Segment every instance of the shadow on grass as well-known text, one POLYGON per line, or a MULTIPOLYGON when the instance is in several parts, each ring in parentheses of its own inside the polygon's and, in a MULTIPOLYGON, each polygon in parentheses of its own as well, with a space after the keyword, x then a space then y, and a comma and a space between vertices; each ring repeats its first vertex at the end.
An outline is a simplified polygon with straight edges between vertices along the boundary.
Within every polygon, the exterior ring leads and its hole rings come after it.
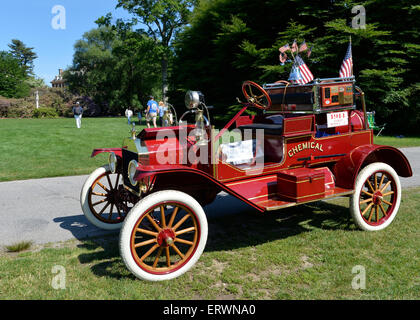
MULTIPOLYGON (((224 216, 219 215, 216 217, 208 216, 209 232, 205 252, 225 251, 262 244, 268 242, 291 237, 318 229, 331 230, 355 230, 354 226, 349 213, 348 207, 338 205, 328 202, 317 202, 268 213, 260 213, 250 210, 224 216)), ((114 233, 103 237, 84 241, 79 247, 93 252, 79 254, 79 261, 83 264, 92 264, 92 272, 98 276, 103 276, 115 278, 135 278, 125 267, 119 255, 119 234, 114 233)))
POLYGON ((302 205, 273 212, 260 213, 248 211, 234 216, 230 216, 226 218, 209 219, 209 235, 207 245, 205 251, 214 251, 229 250, 243 247, 252 246, 271 241, 288 238, 306 232, 310 232, 314 229, 335 230, 353 230, 353 223, 350 217, 348 208, 334 204, 325 202, 318 202, 310 204, 302 205))

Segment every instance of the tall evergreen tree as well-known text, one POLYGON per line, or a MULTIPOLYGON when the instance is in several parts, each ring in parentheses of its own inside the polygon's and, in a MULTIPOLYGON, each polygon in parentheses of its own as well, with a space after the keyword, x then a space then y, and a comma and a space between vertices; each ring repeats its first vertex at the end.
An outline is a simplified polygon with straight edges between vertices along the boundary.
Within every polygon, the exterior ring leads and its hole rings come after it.
POLYGON ((26 77, 24 68, 20 65, 20 61, 12 56, 10 53, 4 51, 0 51, 0 95, 9 98, 19 98, 26 97, 29 93, 29 85, 25 83, 26 77))
POLYGON ((27 75, 33 75, 34 60, 37 59, 37 54, 32 50, 35 48, 27 47, 22 41, 15 39, 13 39, 11 44, 8 45, 10 49, 10 53, 17 59, 18 59, 20 64, 24 69, 27 75))

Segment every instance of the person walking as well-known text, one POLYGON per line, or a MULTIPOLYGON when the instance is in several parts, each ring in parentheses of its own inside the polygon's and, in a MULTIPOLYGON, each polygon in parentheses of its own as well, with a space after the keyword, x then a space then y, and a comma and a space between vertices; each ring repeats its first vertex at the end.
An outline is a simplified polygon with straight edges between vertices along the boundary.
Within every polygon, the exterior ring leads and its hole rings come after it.
POLYGON ((155 101, 153 96, 150 96, 149 100, 147 103, 147 114, 152 121, 153 123, 154 128, 157 128, 156 122, 158 110, 159 110, 158 103, 155 101))
POLYGON ((73 106, 72 111, 74 115, 75 121, 76 119, 76 124, 77 128, 81 129, 81 123, 83 111, 83 107, 80 104, 80 102, 76 102, 76 105, 73 106))
POLYGON ((141 109, 138 109, 137 115, 138 117, 139 125, 141 125, 142 118, 142 114, 141 109))
POLYGON ((159 115, 161 122, 161 126, 164 127, 168 126, 167 115, 167 111, 168 107, 165 105, 163 101, 160 101, 159 104, 159 115))
POLYGON ((125 116, 126 116, 128 120, 128 123, 130 126, 131 122, 131 118, 133 115, 133 111, 129 109, 131 108, 127 108, 125 111, 125 116))
POLYGON ((150 128, 150 119, 151 121, 149 113, 146 111, 148 110, 144 111, 145 123, 146 121, 147 128, 150 128))

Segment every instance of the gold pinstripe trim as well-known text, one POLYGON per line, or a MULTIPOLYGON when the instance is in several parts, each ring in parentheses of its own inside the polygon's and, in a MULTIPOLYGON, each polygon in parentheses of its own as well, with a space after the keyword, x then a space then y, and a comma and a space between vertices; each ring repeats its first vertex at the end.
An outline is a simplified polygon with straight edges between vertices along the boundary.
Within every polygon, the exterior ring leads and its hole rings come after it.
POLYGON ((352 135, 363 134, 367 134, 365 133, 369 130, 363 130, 365 131, 360 131, 345 133, 324 137, 319 138, 315 138, 315 136, 312 137, 317 140, 321 140, 330 139, 334 137, 338 137, 352 135))
POLYGON ((272 174, 271 176, 265 177, 258 179, 252 179, 242 180, 238 182, 229 183, 225 184, 230 187, 230 186, 239 185, 244 183, 255 182, 264 180, 273 179, 273 178, 272 174))
MULTIPOLYGON (((311 179, 308 179, 300 181, 289 180, 289 179, 277 177, 278 180, 282 180, 284 181, 298 183, 302 183, 311 181, 311 179)), ((320 177, 312 179, 312 181, 323 180, 324 180, 325 177, 320 177)))
POLYGON ((286 141, 289 140, 291 140, 296 139, 296 140, 300 138, 307 137, 309 136, 314 137, 313 133, 312 135, 312 130, 311 132, 303 135, 296 136, 286 137, 286 136, 284 137, 286 141))
MULTIPOLYGON (((351 135, 362 134, 366 134, 368 131, 372 131, 370 130, 362 130, 360 131, 352 132, 333 135, 325 137, 316 138, 312 133, 311 131, 310 135, 311 135, 314 140, 324 140, 341 137, 351 135)), ((306 137, 310 133, 303 135, 299 136, 287 137, 283 137, 287 140, 298 139, 296 138, 306 137)), ((372 133, 370 132, 370 138, 372 138, 372 133)))
MULTIPOLYGON (((283 134, 288 134, 286 128, 286 124, 290 123, 291 122, 299 121, 303 122, 302 119, 303 118, 298 118, 294 119, 286 119, 288 120, 284 121, 283 134)), ((310 125, 309 130, 304 130, 289 132, 290 134, 303 132, 307 131, 311 131, 312 132, 311 128, 312 126, 313 120, 314 122, 314 117, 312 116, 306 116, 308 117, 304 120, 309 119, 310 119, 310 125)))
POLYGON ((254 197, 247 199, 250 200, 254 200, 260 198, 267 197, 275 195, 277 195, 277 193, 270 193, 272 194, 268 194, 254 197))
POLYGON ((320 193, 314 194, 303 196, 297 197, 297 199, 306 198, 316 196, 325 194, 325 191, 320 193))

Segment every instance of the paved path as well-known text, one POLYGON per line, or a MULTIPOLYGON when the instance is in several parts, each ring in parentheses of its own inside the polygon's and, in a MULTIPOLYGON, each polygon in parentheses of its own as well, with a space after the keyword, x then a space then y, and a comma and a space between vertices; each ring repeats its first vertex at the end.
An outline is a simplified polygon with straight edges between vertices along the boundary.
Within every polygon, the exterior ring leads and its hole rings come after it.
MULTIPOLYGON (((79 197, 81 188, 87 176, 50 178, 31 180, 6 182, 0 183, 0 211, 1 215, 0 232, 0 246, 11 244, 19 241, 28 240, 38 244, 67 240, 75 238, 80 239, 98 236, 109 232, 103 231, 91 225, 85 218, 80 207, 79 197)), ((221 193, 213 203, 206 207, 206 213, 211 217, 226 213, 237 214, 249 207, 240 201, 225 194, 221 193)), ((407 187, 420 186, 420 148, 406 148, 402 150, 409 160, 413 168, 414 176, 410 178, 400 178, 403 188, 407 187)))
POLYGON ((409 178, 401 178, 401 183, 403 188, 407 187, 411 187, 420 186, 420 147, 415 147, 411 148, 401 148, 400 150, 405 154, 409 161, 412 168, 413 174, 413 176, 409 178))

